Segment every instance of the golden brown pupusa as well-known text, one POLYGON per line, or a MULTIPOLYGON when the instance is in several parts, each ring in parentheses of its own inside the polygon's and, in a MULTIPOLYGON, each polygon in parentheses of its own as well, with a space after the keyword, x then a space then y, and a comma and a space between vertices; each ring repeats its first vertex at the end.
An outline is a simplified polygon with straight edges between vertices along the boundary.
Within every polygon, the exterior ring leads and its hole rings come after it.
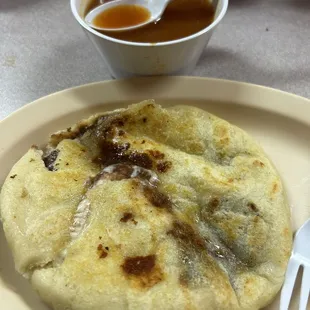
POLYGON ((164 109, 149 100, 126 108, 96 115, 52 136, 49 145, 44 151, 33 148, 14 166, 3 187, 0 198, 1 214, 6 235, 13 252, 17 270, 27 275, 42 298, 56 309, 257 309, 266 305, 277 293, 282 283, 291 245, 290 215, 281 181, 276 171, 260 147, 242 130, 202 110, 188 106, 181 106, 164 109))

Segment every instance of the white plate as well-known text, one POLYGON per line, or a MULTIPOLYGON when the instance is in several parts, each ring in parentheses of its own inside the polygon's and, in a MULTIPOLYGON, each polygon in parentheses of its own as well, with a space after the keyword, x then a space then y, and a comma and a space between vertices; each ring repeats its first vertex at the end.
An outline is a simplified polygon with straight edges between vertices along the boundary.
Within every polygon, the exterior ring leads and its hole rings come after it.
MULTIPOLYGON (((14 113, 0 123, 0 182, 2 183, 12 166, 27 150, 33 144, 43 144, 54 131, 68 127, 78 120, 95 112, 113 109, 146 99, 153 98, 162 105, 185 104, 194 105, 207 110, 243 128, 255 137, 264 148, 278 169, 286 187, 292 211, 292 223, 295 230, 310 216, 310 100, 290 94, 268 88, 242 83, 211 79, 187 77, 161 77, 159 78, 142 78, 131 80, 111 81, 86 85, 56 93, 40 99, 28 105, 14 113)), ((0 234, 0 309, 11 310, 18 310, 31 309, 38 310, 48 309, 39 299, 28 283, 14 271, 13 261, 1 229, 0 234)), ((295 291, 292 309, 297 309, 298 295, 295 291)), ((276 301, 266 309, 278 309, 278 299, 276 301)))

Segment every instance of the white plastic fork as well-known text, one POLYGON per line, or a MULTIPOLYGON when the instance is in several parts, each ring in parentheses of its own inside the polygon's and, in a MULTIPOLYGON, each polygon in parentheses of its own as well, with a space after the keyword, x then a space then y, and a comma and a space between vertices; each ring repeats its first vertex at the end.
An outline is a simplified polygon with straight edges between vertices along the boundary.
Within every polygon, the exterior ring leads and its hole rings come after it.
POLYGON ((310 219, 308 219, 297 232, 295 236, 294 244, 292 254, 288 264, 284 284, 281 291, 280 310, 287 310, 289 306, 292 294, 293 289, 298 271, 300 266, 303 266, 303 272, 299 306, 299 310, 305 310, 307 307, 308 300, 310 288, 310 219))

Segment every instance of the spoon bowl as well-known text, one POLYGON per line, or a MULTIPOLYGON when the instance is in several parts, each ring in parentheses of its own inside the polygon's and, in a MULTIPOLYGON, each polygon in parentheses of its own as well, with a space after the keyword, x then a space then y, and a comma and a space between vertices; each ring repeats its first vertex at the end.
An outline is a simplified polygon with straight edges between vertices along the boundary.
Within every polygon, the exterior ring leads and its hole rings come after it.
POLYGON ((88 13, 85 17, 85 21, 88 25, 94 29, 102 31, 126 31, 136 29, 144 26, 151 23, 155 22, 160 19, 163 13, 167 6, 172 0, 115 0, 103 4, 95 8, 88 13), (123 27, 103 27, 100 25, 96 25, 95 21, 97 17, 107 11, 122 6, 126 6, 130 7, 135 6, 135 7, 145 9, 148 14, 147 19, 132 25, 123 27))

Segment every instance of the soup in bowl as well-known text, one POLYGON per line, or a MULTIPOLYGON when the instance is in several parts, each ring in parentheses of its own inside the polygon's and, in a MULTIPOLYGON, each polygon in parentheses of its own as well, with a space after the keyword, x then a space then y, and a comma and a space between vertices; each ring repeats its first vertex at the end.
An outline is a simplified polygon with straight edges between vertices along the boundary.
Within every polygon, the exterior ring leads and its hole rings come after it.
POLYGON ((87 35, 93 43, 105 62, 112 77, 117 78, 121 78, 133 76, 162 75, 187 75, 193 70, 197 63, 199 58, 210 39, 214 30, 224 16, 226 12, 229 0, 175 0, 169 4, 163 15, 159 21, 138 29, 129 31, 111 32, 101 32, 90 27, 84 20, 86 14, 95 7, 101 4, 99 0, 71 0, 71 7, 73 15, 82 27, 87 35))

